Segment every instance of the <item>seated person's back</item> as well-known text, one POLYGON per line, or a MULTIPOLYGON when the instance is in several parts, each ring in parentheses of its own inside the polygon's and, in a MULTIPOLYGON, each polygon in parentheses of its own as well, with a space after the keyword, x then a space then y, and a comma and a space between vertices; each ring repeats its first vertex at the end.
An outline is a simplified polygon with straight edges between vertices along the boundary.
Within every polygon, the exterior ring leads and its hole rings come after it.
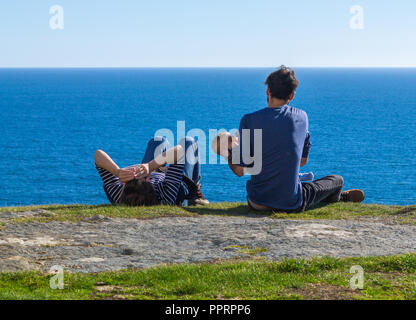
MULTIPOLYGON (((299 208, 302 204, 302 188, 299 176, 300 163, 303 155, 307 158, 310 147, 308 129, 308 118, 305 112, 296 108, 286 105, 276 108, 266 108, 244 116, 241 121, 240 130, 240 144, 244 145, 242 129, 262 129, 262 160, 261 172, 257 175, 253 175, 247 185, 247 191, 249 199, 257 204, 273 208, 292 210, 299 208)), ((253 136, 250 141, 252 151, 253 149, 253 136)))

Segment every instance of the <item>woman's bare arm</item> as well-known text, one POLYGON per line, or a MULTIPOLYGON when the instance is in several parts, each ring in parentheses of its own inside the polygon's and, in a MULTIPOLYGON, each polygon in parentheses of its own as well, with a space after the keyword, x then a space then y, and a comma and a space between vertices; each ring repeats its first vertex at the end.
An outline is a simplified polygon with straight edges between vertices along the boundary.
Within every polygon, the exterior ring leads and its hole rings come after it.
POLYGON ((97 166, 104 169, 108 171, 119 178, 121 182, 125 183, 134 179, 135 177, 135 173, 133 168, 133 170, 129 169, 120 169, 117 164, 113 161, 111 157, 103 151, 101 150, 97 150, 94 157, 95 158, 95 162, 97 166))
POLYGON ((136 169, 136 177, 140 179, 145 178, 150 175, 150 173, 168 164, 175 164, 184 157, 184 151, 181 145, 178 145, 168 150, 161 155, 157 157, 149 163, 139 165, 136 169))
POLYGON ((95 162, 97 166, 106 170, 117 176, 118 174, 118 170, 120 169, 117 164, 113 161, 111 157, 103 151, 101 150, 97 150, 95 154, 95 162))

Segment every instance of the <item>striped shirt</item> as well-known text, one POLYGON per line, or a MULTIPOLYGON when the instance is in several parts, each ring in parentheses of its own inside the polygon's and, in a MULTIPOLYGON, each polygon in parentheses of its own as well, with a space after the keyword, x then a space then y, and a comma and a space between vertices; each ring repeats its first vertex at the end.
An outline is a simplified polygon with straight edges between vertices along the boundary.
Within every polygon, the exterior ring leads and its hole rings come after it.
MULTIPOLYGON (((150 174, 149 181, 153 186, 161 204, 168 205, 175 205, 177 197, 182 181, 184 164, 175 164, 168 167, 166 174, 164 173, 154 172, 150 174)), ((114 204, 120 203, 120 199, 124 189, 125 184, 122 183, 117 176, 100 167, 96 167, 104 183, 104 190, 110 202, 114 204)))

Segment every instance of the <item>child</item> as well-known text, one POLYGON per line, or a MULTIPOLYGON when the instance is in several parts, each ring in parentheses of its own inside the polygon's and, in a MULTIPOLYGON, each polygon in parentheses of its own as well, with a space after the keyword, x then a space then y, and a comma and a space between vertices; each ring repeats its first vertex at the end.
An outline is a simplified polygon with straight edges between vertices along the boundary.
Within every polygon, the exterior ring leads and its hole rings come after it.
MULTIPOLYGON (((212 148, 215 153, 227 159, 228 158, 230 149, 232 149, 239 146, 239 140, 238 136, 234 136, 227 132, 222 132, 216 136, 213 140, 212 144, 212 148)), ((314 174, 311 172, 307 173, 299 173, 299 177, 302 182, 314 181, 314 174)))

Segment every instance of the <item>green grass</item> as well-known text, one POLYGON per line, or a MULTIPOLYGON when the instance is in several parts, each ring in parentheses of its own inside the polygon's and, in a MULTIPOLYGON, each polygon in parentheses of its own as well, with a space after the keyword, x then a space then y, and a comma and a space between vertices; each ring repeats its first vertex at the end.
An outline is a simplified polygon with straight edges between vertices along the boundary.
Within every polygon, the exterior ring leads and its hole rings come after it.
POLYGON ((416 253, 392 257, 346 258, 347 259, 327 258, 315 258, 310 260, 288 259, 277 263, 259 259, 253 259, 245 261, 229 261, 213 263, 195 264, 163 265, 149 269, 99 273, 95 274, 64 274, 64 290, 53 290, 49 288, 50 275, 33 272, 11 273, 0 273, 0 299, 204 299, 354 299, 403 299, 412 300, 416 299, 416 253), (363 267, 365 280, 363 290, 353 290, 349 288, 349 282, 352 276, 349 272, 352 265, 359 265, 363 267))
POLYGON ((215 203, 205 207, 170 207, 166 206, 140 207, 133 208, 124 206, 101 205, 97 206, 91 205, 61 205, 26 207, 18 207, 0 208, 0 212, 11 211, 17 212, 38 209, 42 209, 56 213, 52 215, 45 214, 39 217, 19 218, 11 220, 10 222, 27 222, 36 221, 40 222, 59 221, 79 221, 92 216, 99 215, 116 218, 130 218, 147 219, 164 217, 181 216, 218 215, 227 216, 256 215, 263 215, 278 219, 352 219, 366 217, 378 217, 387 221, 404 224, 411 224, 416 225, 416 206, 406 206, 367 205, 348 203, 339 203, 321 207, 299 214, 275 213, 276 214, 266 213, 264 214, 251 211, 245 203, 215 203))

